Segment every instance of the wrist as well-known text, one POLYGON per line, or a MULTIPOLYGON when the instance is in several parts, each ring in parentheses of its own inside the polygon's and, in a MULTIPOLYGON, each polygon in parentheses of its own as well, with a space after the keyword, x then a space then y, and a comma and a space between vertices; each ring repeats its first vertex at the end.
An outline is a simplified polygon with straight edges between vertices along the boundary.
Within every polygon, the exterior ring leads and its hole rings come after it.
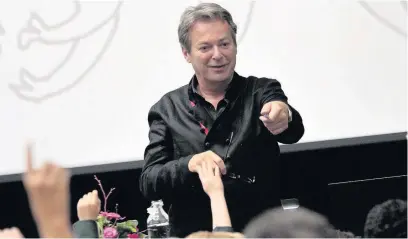
POLYGON ((224 195, 224 191, 222 190, 218 191, 216 191, 209 193, 208 192, 208 196, 210 197, 210 200, 224 199, 225 198, 224 195))
POLYGON ((78 219, 81 221, 96 220, 97 220, 97 217, 99 216, 95 216, 87 215, 85 216, 83 215, 79 216, 78 215, 78 219))
POLYGON ((56 229, 53 228, 49 229, 40 230, 41 237, 48 238, 73 238, 73 234, 71 230, 67 227, 64 228, 56 229))
POLYGON ((82 218, 78 218, 80 222, 81 221, 96 221, 97 219, 97 217, 94 218, 90 217, 84 217, 82 218))
POLYGON ((48 238, 67 238, 72 237, 72 233, 70 229, 71 225, 69 221, 64 219, 50 218, 50 220, 41 220, 43 221, 37 223, 39 231, 41 235, 41 237, 48 238))

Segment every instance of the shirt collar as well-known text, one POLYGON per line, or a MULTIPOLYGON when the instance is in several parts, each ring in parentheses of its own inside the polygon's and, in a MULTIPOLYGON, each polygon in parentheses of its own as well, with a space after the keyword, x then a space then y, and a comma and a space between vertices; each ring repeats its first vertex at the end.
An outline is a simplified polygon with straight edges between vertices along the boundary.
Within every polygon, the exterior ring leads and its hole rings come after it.
MULTIPOLYGON (((226 90, 225 96, 229 95, 232 90, 233 86, 236 85, 236 84, 238 80, 237 78, 238 74, 234 72, 233 75, 233 77, 226 90)), ((196 75, 194 75, 192 79, 191 84, 192 92, 195 94, 200 95, 198 91, 198 81, 196 77, 196 75)))

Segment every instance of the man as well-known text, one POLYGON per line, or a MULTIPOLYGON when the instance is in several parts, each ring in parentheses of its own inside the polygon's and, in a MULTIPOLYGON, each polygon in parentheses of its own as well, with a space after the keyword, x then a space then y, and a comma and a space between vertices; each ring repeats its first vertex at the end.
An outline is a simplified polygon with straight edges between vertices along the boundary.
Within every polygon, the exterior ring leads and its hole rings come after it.
POLYGON ((210 201, 201 187, 198 172, 203 163, 210 164, 212 168, 220 170, 224 185, 225 195, 234 229, 240 232, 252 217, 269 207, 275 206, 279 199, 279 167, 278 163, 279 149, 278 142, 289 144, 298 142, 303 135, 304 129, 301 116, 288 102, 279 82, 273 79, 252 77, 244 78, 234 71, 236 62, 237 47, 236 38, 237 27, 228 11, 215 3, 202 3, 197 6, 187 8, 181 17, 178 33, 183 55, 187 62, 191 64, 195 72, 189 84, 165 94, 149 111, 148 118, 150 129, 149 136, 150 142, 145 151, 145 164, 140 177, 140 188, 144 196, 150 200, 162 199, 170 205, 169 214, 171 226, 171 236, 182 237, 199 230, 211 230, 211 218, 210 201))

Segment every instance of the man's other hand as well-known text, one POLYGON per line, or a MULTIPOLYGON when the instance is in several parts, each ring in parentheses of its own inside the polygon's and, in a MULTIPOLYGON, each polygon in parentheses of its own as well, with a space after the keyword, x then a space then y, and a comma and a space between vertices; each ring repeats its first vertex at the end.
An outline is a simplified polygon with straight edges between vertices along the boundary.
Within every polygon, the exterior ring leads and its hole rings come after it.
POLYGON ((278 135, 284 131, 288 128, 289 120, 289 107, 286 103, 279 101, 273 101, 267 103, 262 107, 260 119, 263 123, 266 128, 274 135, 278 135))

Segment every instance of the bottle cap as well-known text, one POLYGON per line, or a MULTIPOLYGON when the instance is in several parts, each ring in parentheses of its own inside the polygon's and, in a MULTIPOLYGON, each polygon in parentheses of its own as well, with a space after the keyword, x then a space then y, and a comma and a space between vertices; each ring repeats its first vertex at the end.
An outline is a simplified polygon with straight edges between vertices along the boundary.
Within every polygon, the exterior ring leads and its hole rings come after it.
POLYGON ((159 205, 163 206, 163 201, 161 200, 155 200, 157 201, 152 201, 151 204, 154 205, 159 205))

